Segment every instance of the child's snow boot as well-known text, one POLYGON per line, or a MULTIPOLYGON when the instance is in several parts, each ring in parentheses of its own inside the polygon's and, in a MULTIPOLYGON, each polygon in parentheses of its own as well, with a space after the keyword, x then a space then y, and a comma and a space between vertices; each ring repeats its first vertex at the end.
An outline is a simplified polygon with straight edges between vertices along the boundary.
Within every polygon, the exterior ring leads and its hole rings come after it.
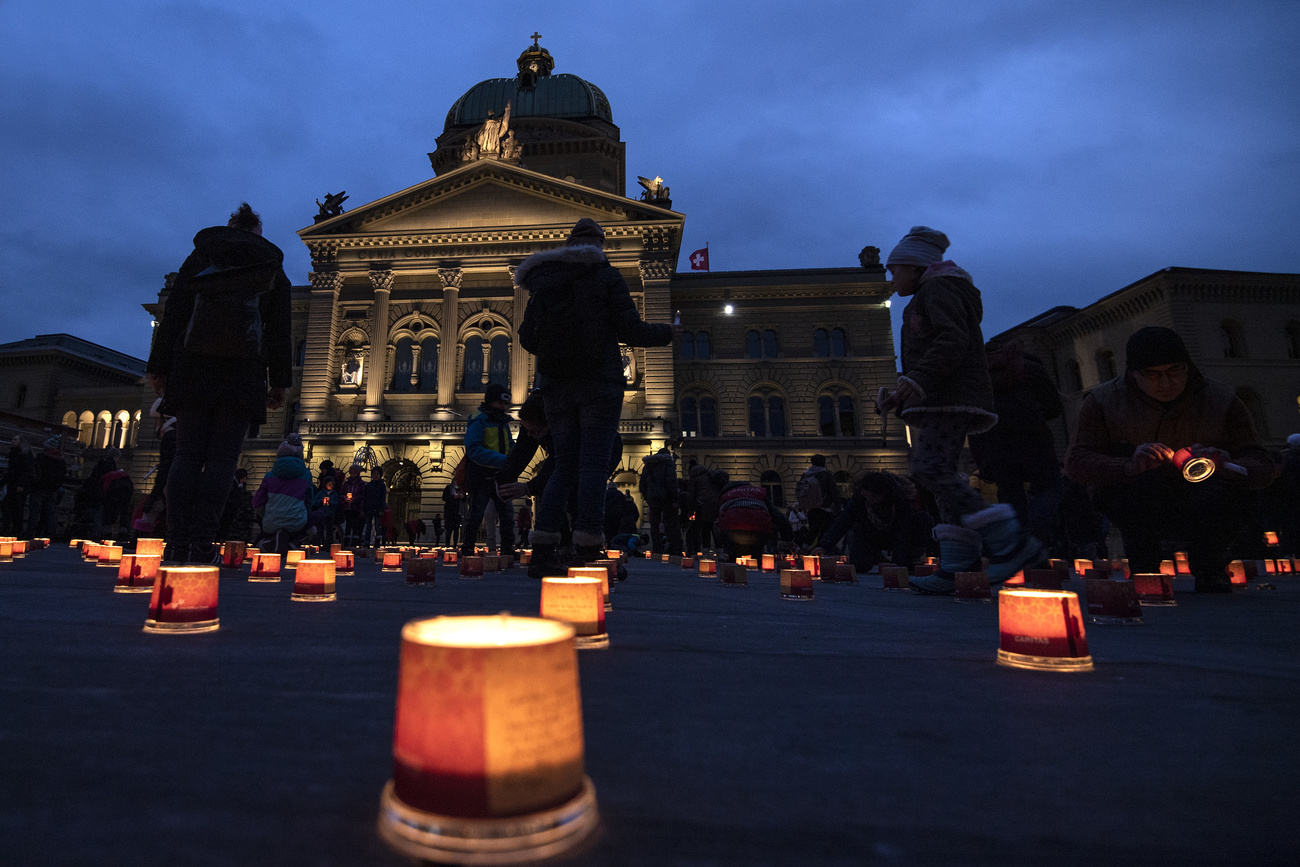
POLYGON ((997 504, 964 516, 961 523, 966 527, 979 533, 990 560, 987 572, 990 585, 1002 583, 1026 567, 1037 563, 1043 556, 1042 544, 1022 528, 1011 506, 1007 504, 997 504))

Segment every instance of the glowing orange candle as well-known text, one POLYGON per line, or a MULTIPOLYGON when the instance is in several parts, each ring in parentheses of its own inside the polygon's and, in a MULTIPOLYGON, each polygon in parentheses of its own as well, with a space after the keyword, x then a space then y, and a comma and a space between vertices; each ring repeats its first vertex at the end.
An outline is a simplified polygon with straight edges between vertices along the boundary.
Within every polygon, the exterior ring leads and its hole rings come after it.
POLYGON ((215 631, 220 627, 217 612, 219 580, 219 569, 215 566, 163 566, 154 581, 148 616, 144 628, 145 632, 161 634, 186 634, 215 631))
POLYGON ((163 539, 157 538, 142 538, 137 540, 135 552, 138 555, 156 555, 160 557, 163 555, 165 543, 163 539))
MULTIPOLYGON (((100 543, 87 541, 83 548, 83 557, 88 562, 97 562, 99 557, 100 543)), ((12 553, 12 542, 10 549, 12 553)))
POLYGON ((580 649, 601 649, 609 646, 609 637, 606 630, 603 581, 599 577, 597 576, 546 577, 542 579, 540 611, 542 617, 569 623, 575 630, 575 646, 580 649))
POLYGON ((520 863, 560 855, 585 840, 598 826, 594 787, 585 775, 582 714, 573 626, 552 620, 505 616, 443 617, 412 621, 403 627, 393 744, 393 778, 383 791, 379 828, 384 840, 410 857, 462 863, 520 863))
POLYGON ((222 560, 222 565, 227 568, 236 568, 241 567, 246 558, 247 552, 247 543, 242 540, 232 540, 225 543, 223 547, 222 560))
POLYGON ((611 577, 610 570, 603 566, 568 567, 568 577, 590 577, 602 581, 602 598, 604 610, 612 610, 612 605, 609 598, 611 577))
POLYGON ((747 586, 747 572, 745 567, 738 562, 735 563, 717 563, 717 572, 721 585, 732 587, 747 586))
POLYGON ((337 597, 336 593, 335 562, 331 559, 303 559, 298 562, 295 577, 294 589, 291 597, 292 601, 318 602, 335 601, 337 597))
MULTIPOLYGON (((813 555, 802 555, 802 570, 808 572, 810 576, 815 577, 820 574, 820 558, 813 555)), ((785 571, 793 571, 791 570, 782 570, 785 571)))
POLYGON ((619 549, 606 549, 605 554, 606 558, 617 560, 621 562, 623 561, 625 552, 619 549))
POLYGON ((1014 667, 1056 671, 1087 671, 1093 669, 1077 595, 1073 592, 1029 589, 1003 589, 999 594, 999 624, 1001 639, 997 660, 999 664, 1014 667))
POLYGON ((698 562, 698 576, 711 576, 717 574, 717 565, 716 560, 710 559, 700 559, 698 562))
MULTIPOLYGON (((1274 560, 1270 559, 1266 559, 1262 561, 1264 568, 1264 573, 1269 575, 1276 574, 1276 565, 1274 560)), ((23 544, 20 542, 15 543, 15 556, 20 556, 18 552, 18 547, 16 546, 23 544)))
POLYGON ((0 541, 0 562, 12 562, 13 558, 13 541, 0 541))
POLYGON ((813 599, 813 577, 810 571, 806 569, 783 569, 780 574, 780 596, 785 599, 808 600, 813 599))
POLYGON ((435 583, 437 559, 421 557, 407 561, 405 567, 405 577, 407 585, 422 585, 435 583))
POLYGON ((389 550, 383 554, 381 571, 388 572, 401 572, 403 569, 403 556, 400 550, 393 551, 389 550))
POLYGON ((116 545, 101 545, 98 550, 97 566, 106 567, 117 569, 119 567, 122 556, 123 547, 116 545))
POLYGON ((1273 531, 1265 531, 1263 534, 1265 544, 1270 547, 1275 547, 1279 545, 1279 538, 1277 532, 1273 531))
POLYGON ((1292 561, 1288 558, 1280 558, 1276 560, 1276 569, 1279 574, 1290 574, 1292 571, 1292 561))
POLYGON ((776 554, 768 554, 764 553, 761 558, 761 567, 762 571, 769 572, 776 570, 776 554))
POLYGON ((306 558, 306 552, 301 549, 291 549, 286 552, 283 564, 284 568, 291 569, 295 569, 298 563, 306 558))
MULTIPOLYGON (((1104 624, 1143 624, 1141 606, 1134 582, 1126 580, 1111 580, 1107 577, 1087 577, 1086 582, 1086 599, 1089 622, 1104 624)), ((1092 574, 1099 574, 1096 570, 1092 570, 1092 574)))
POLYGON ((336 575, 350 575, 354 574, 355 563, 353 551, 335 551, 332 556, 334 560, 336 569, 336 575))
MULTIPOLYGON (((25 557, 29 549, 29 542, 26 540, 14 540, 12 543, 12 556, 16 559, 21 559, 25 557)), ((119 550, 119 560, 120 558, 120 548, 119 550)))
POLYGON ((1138 573, 1133 575, 1133 583, 1139 600, 1143 605, 1172 607, 1176 605, 1172 588, 1173 576, 1165 574, 1148 574, 1138 573))
POLYGON ((1228 565, 1227 570, 1230 581, 1230 585, 1244 587, 1248 585, 1248 579, 1245 564, 1240 560, 1233 560, 1228 565))
POLYGON ((281 568, 280 557, 279 553, 257 552, 253 554, 250 566, 249 582, 279 582, 281 577, 281 568))
POLYGON ((146 593, 151 591, 160 567, 161 556, 155 555, 125 554, 121 556, 117 580, 114 590, 121 593, 146 593))
POLYGON ((443 563, 449 565, 458 563, 458 558, 459 556, 458 551, 452 550, 443 551, 443 563))

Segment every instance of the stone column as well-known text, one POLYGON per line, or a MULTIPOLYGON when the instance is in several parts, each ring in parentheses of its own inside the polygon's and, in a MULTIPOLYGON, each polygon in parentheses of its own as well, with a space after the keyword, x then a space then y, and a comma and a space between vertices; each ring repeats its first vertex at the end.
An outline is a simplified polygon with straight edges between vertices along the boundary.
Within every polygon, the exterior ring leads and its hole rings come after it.
POLYGON ((339 300, 342 278, 337 270, 328 270, 322 265, 322 270, 310 272, 309 277, 311 288, 306 337, 306 348, 300 388, 301 410, 305 418, 315 421, 323 420, 329 405, 329 398, 339 373, 335 349, 340 329, 339 300))
POLYGON ((420 355, 423 348, 419 342, 412 340, 412 369, 410 379, 411 390, 414 391, 418 390, 419 384, 420 355))
POLYGON ((374 291, 368 364, 366 375, 366 407, 357 417, 362 420, 383 420, 382 402, 384 389, 388 376, 388 316, 389 299, 394 279, 394 271, 386 268, 372 268, 369 273, 374 291))
POLYGON ((463 273, 460 268, 443 268, 438 271, 443 284, 443 300, 441 330, 439 349, 440 354, 437 393, 438 410, 432 416, 451 418, 450 409, 454 400, 456 376, 459 370, 458 360, 459 330, 459 289, 463 273))
MULTIPOLYGON (((644 349, 644 364, 642 380, 645 392, 646 416, 651 419, 659 417, 675 425, 677 421, 674 388, 674 349, 670 346, 653 347, 644 349)), ((644 288, 644 303, 643 318, 650 323, 672 323, 672 315, 669 282, 674 270, 674 264, 666 260, 639 260, 638 265, 644 288)))
POLYGON ((517 405, 522 404, 532 384, 528 377, 529 365, 529 355, 518 343, 519 328, 522 322, 528 299, 527 289, 514 284, 515 265, 508 266, 513 288, 513 297, 511 323, 512 327, 510 363, 510 386, 513 403, 517 405))

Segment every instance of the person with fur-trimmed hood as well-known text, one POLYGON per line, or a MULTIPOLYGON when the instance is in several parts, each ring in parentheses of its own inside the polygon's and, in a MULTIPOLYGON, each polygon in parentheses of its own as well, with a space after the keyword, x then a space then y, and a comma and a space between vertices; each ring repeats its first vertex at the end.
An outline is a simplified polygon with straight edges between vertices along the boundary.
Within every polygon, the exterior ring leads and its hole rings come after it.
POLYGON ((681 326, 642 322, 623 275, 604 257, 604 231, 595 221, 584 217, 572 228, 565 247, 530 255, 516 270, 515 282, 530 292, 528 306, 519 329, 520 344, 535 356, 548 427, 555 447, 556 469, 547 483, 538 506, 532 541, 534 550, 530 576, 565 575, 567 564, 560 562, 558 547, 570 490, 577 489, 577 503, 573 540, 578 560, 594 560, 604 545, 603 514, 606 481, 626 383, 619 345, 662 346, 675 341, 681 326))
POLYGON ((955 572, 977 570, 984 552, 989 556, 988 579, 995 585, 1042 558, 1042 544, 1024 530, 1010 505, 988 505, 956 467, 966 435, 988 432, 997 422, 981 327, 983 309, 981 295, 969 274, 943 256, 950 243, 944 232, 916 225, 889 254, 886 266, 897 294, 910 299, 904 311, 901 332, 901 372, 895 389, 878 401, 880 411, 894 410, 911 429, 910 472, 915 481, 934 495, 944 522, 935 527, 935 538, 940 542, 940 571, 911 580, 916 593, 951 594, 955 587, 955 572))

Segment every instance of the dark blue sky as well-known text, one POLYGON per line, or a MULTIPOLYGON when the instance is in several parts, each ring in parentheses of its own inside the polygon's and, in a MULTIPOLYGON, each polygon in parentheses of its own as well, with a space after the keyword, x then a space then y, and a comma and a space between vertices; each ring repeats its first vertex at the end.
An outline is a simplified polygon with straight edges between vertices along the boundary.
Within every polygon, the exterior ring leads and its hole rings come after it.
POLYGON ((628 177, 661 175, 687 220, 682 256, 709 241, 714 270, 850 266, 867 243, 887 250, 916 222, 942 228, 954 241, 948 255, 971 272, 985 297, 985 333, 992 334, 1057 304, 1082 305, 1166 266, 1300 272, 1300 51, 1300 2, 1088 2, 556 3, 311 2, 123 2, 7 0, 0 2, 0 159, 7 168, 0 199, 8 218, 0 233, 0 342, 64 330, 141 357, 148 353, 149 317, 140 308, 184 258, 197 228, 220 223, 245 198, 263 215, 267 235, 284 249, 290 279, 305 283, 310 262, 294 231, 311 224, 316 198, 345 188, 352 208, 431 178, 428 157, 451 102, 480 79, 514 75, 515 59, 537 29, 560 71, 586 77, 606 91, 627 146, 628 177))

